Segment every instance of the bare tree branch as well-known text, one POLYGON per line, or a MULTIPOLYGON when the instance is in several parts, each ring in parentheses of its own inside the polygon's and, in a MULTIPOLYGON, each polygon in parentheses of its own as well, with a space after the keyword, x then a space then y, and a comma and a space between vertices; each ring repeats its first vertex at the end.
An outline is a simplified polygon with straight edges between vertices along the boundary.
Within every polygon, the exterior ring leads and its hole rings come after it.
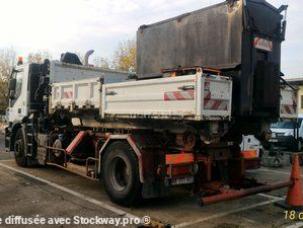
POLYGON ((50 59, 52 58, 50 53, 47 51, 39 51, 35 53, 30 53, 28 56, 27 61, 30 63, 37 63, 41 64, 46 59, 50 59))
POLYGON ((14 49, 12 48, 8 48, 6 49, 0 49, 0 114, 4 115, 8 104, 8 82, 11 72, 16 60, 16 53, 14 49))

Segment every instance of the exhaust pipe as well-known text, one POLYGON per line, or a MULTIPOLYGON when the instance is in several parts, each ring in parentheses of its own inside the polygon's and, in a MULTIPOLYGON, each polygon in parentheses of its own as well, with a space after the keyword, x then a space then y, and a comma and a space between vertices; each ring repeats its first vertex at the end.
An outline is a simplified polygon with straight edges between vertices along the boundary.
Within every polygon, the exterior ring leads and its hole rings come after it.
POLYGON ((88 62, 90 55, 92 55, 94 52, 94 50, 90 50, 88 51, 87 51, 84 57, 84 65, 87 66, 89 65, 88 62))

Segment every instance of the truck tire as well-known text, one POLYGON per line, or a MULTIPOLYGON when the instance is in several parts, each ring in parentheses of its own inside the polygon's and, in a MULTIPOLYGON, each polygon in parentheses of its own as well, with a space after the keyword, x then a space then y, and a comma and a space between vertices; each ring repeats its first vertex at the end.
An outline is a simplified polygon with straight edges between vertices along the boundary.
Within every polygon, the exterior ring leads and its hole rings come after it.
POLYGON ((117 141, 108 146, 102 159, 102 179, 104 183, 105 189, 107 193, 112 201, 121 205, 128 206, 136 204, 140 200, 141 196, 141 184, 139 176, 139 171, 137 158, 129 144, 121 141, 117 141))
POLYGON ((27 159, 25 151, 25 142, 23 134, 22 128, 18 128, 16 133, 14 143, 14 152, 15 160, 18 166, 25 167, 27 166, 27 159))

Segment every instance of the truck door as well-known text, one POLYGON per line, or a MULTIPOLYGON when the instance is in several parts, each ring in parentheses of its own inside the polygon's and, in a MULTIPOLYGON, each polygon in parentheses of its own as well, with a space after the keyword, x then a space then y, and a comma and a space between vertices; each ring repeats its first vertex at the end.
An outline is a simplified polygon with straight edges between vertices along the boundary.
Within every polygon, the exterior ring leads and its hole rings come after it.
POLYGON ((14 81, 14 88, 10 88, 9 95, 9 122, 17 122, 22 120, 28 114, 27 99, 28 98, 27 93, 27 79, 26 74, 28 67, 19 67, 13 71, 12 78, 14 81))

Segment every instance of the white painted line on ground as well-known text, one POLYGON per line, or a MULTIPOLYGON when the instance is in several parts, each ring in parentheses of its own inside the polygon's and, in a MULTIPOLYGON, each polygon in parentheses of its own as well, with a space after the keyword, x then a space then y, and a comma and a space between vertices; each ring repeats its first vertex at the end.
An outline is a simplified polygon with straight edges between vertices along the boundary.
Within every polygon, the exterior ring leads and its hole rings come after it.
POLYGON ((290 172, 278 170, 276 170, 265 168, 261 168, 258 170, 262 171, 271 172, 280 174, 289 175, 290 175, 290 172))
POLYGON ((270 204, 281 200, 280 198, 278 199, 274 199, 263 202, 258 203, 250 205, 250 206, 243 207, 227 211, 222 213, 218 213, 210 216, 195 220, 195 221, 181 223, 173 226, 174 228, 178 228, 183 227, 194 225, 199 223, 204 222, 208 220, 224 217, 228 215, 229 215, 247 210, 262 206, 270 204))
POLYGON ((298 222, 294 224, 286 227, 287 228, 298 228, 303 226, 303 222, 298 222))
POLYGON ((253 224, 259 223, 255 220, 246 218, 247 217, 241 217, 241 221, 242 220, 246 221, 253 224))
POLYGON ((105 202, 89 197, 85 195, 72 190, 58 184, 33 175, 23 171, 4 164, 0 162, 0 166, 4 168, 8 169, 12 171, 23 175, 48 185, 54 188, 69 194, 96 205, 100 207, 116 214, 120 216, 131 218, 140 218, 121 209, 115 207, 105 202))
POLYGON ((270 199, 274 199, 281 200, 285 199, 285 197, 281 197, 267 194, 261 193, 257 194, 260 196, 262 196, 270 199))
POLYGON ((290 175, 290 172, 278 170, 275 170, 266 168, 262 167, 264 168, 260 168, 255 170, 248 170, 245 172, 251 173, 266 172, 271 172, 280 174, 289 175, 290 175))

